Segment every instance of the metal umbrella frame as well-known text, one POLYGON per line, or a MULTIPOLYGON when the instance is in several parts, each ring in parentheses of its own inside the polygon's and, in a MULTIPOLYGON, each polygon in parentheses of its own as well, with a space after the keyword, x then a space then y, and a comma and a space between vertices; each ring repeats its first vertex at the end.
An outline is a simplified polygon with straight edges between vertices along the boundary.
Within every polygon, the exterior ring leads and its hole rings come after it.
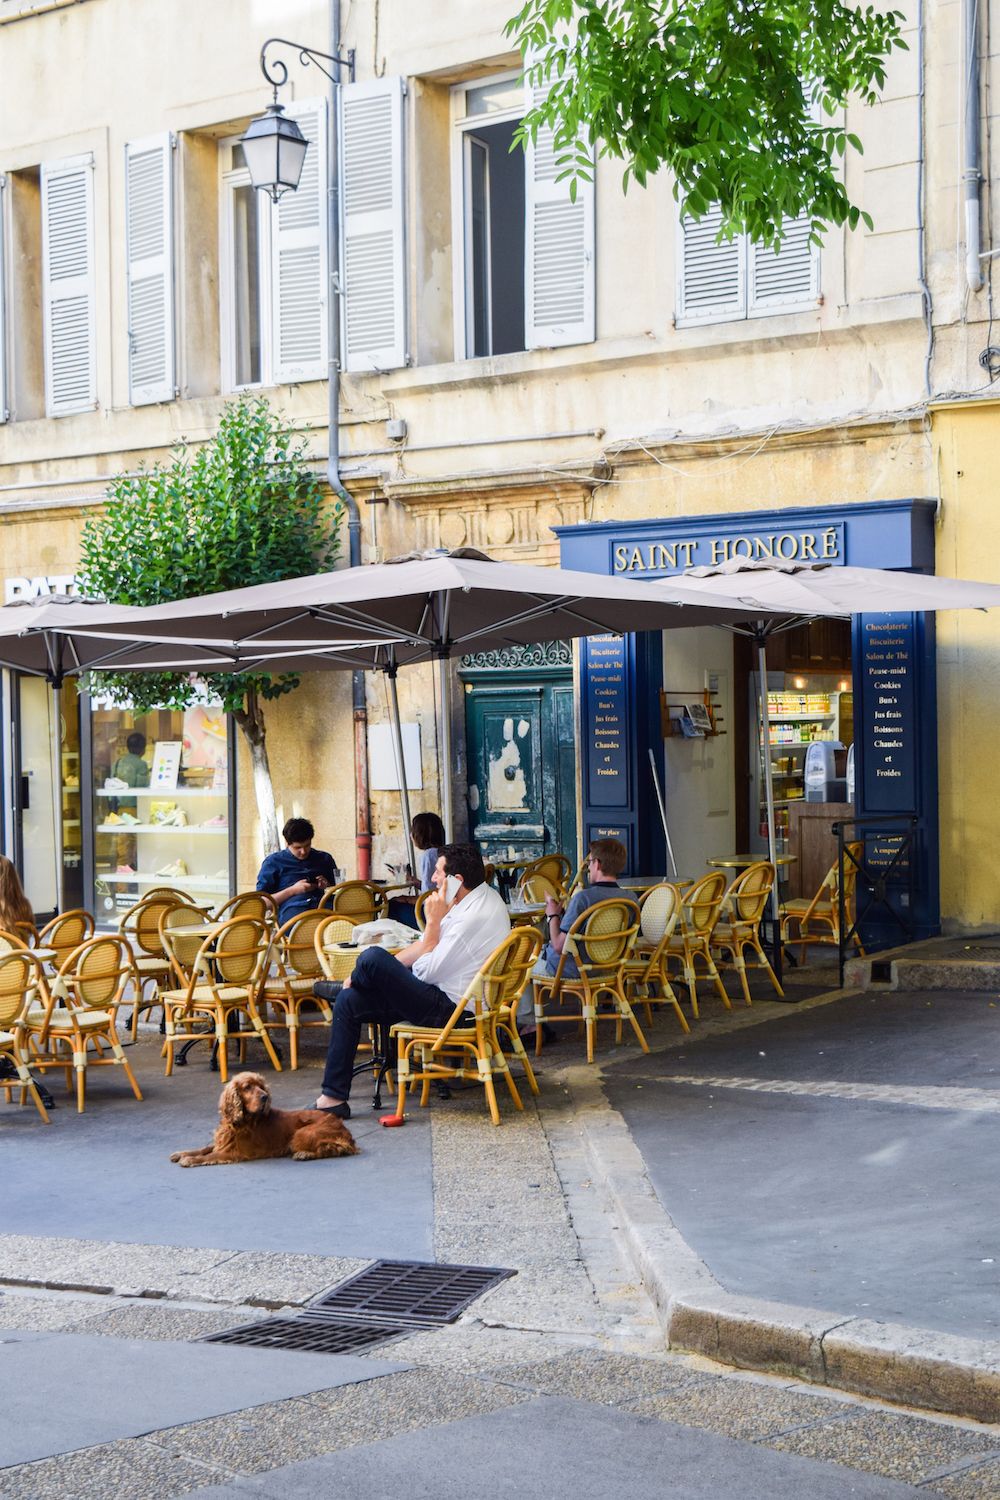
POLYGON ((114 670, 167 670, 166 662, 150 663, 139 643, 148 642, 154 653, 173 647, 173 669, 294 671, 309 668, 364 668, 387 672, 401 789, 407 806, 395 673, 401 665, 435 662, 441 702, 442 816, 449 838, 453 829, 451 728, 448 660, 458 653, 586 636, 740 620, 744 610, 704 598, 682 580, 652 583, 527 564, 498 562, 476 551, 413 553, 395 561, 259 585, 135 611, 119 623, 95 617, 89 631, 109 642, 130 642, 133 655, 113 657, 114 670))

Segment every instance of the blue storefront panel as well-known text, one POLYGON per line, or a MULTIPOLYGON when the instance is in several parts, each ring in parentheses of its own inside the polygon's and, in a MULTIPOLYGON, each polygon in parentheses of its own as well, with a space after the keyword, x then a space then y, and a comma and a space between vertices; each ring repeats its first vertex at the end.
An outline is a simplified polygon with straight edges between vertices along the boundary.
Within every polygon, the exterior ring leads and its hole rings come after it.
MULTIPOLYGON (((740 557, 934 572, 934 500, 913 499, 837 506, 800 507, 557 528, 563 566, 590 572, 649 579, 740 557)), ((859 816, 913 814, 918 820, 913 873, 914 927, 918 936, 936 932, 939 926, 935 646, 933 616, 876 614, 854 617, 852 631, 855 705, 856 807, 859 816)), ((651 747, 658 758, 661 748, 659 718, 654 709, 662 682, 660 636, 639 635, 619 639, 603 637, 583 644, 581 652, 581 741, 584 833, 617 832, 628 842, 633 868, 663 868, 662 844, 647 764, 651 747)), ((871 936, 891 938, 893 930, 879 931, 876 923, 871 936)), ((875 846, 880 836, 875 830, 865 838, 875 846)))

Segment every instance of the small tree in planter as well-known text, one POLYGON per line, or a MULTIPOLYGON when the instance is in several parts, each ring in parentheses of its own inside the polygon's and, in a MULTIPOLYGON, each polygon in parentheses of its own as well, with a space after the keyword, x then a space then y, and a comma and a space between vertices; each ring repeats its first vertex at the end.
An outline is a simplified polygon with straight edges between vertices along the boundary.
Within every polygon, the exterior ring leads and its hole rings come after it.
MULTIPOLYGON (((319 480, 305 465, 305 444, 284 428, 265 398, 243 398, 226 405, 215 437, 196 450, 181 442, 169 463, 113 480, 108 489, 109 503, 102 515, 87 520, 82 532, 78 585, 85 595, 120 604, 146 606, 328 570, 339 553, 340 504, 325 512, 319 480)), ((279 848, 276 808, 267 752, 263 702, 293 691, 301 681, 297 675, 206 673, 199 680, 236 720, 249 748, 265 853, 279 848)), ((87 688, 143 712, 158 707, 184 709, 204 699, 189 673, 90 673, 87 688)))

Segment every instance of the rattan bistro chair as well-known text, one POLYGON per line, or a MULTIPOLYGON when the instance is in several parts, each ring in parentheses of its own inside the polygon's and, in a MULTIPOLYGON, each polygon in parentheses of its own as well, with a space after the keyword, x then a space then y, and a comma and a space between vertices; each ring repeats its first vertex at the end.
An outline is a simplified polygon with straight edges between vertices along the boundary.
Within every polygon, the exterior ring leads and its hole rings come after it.
POLYGON ((49 998, 43 967, 36 956, 26 949, 10 944, 0 956, 0 1059, 7 1063, 16 1076, 6 1075, 0 1083, 9 1103, 12 1088, 20 1088, 21 1103, 29 1095, 43 1121, 50 1124, 48 1114, 37 1087, 28 1070, 25 1048, 27 1014, 40 1000, 44 1008, 48 1006, 49 998))
POLYGON ((317 907, 325 912, 349 916, 357 923, 370 921, 382 916, 385 903, 385 894, 381 888, 368 881, 350 880, 329 888, 322 895, 317 907))
POLYGON ((539 857, 526 866, 522 873, 521 885, 527 880, 537 876, 549 881, 557 894, 561 897, 565 895, 572 871, 572 867, 568 858, 558 852, 539 857))
POLYGON ((761 944, 759 930, 774 885, 775 869, 768 861, 762 861, 748 867, 734 879, 724 899, 722 914, 711 936, 710 947, 720 969, 734 968, 738 974, 746 1005, 751 1005, 744 950, 749 947, 759 960, 754 966, 766 972, 777 994, 782 997, 784 993, 761 944))
POLYGON ((38 935, 38 947, 54 950, 56 955, 52 965, 57 969, 65 959, 94 934, 96 925, 94 917, 84 909, 73 909, 58 915, 42 928, 38 935))
POLYGON ((403 1116, 408 1088, 421 1084, 421 1106, 428 1104, 431 1081, 461 1078, 483 1084, 493 1125, 501 1124, 495 1085, 496 1078, 502 1077, 517 1109, 524 1107, 502 1046, 504 1036, 509 1042, 533 1093, 538 1094, 537 1082, 516 1028, 515 1011, 542 946, 541 935, 529 928, 518 927, 493 951, 458 1002, 444 1027, 419 1027, 406 1022, 393 1025, 390 1033, 397 1046, 397 1117, 403 1116))
MULTIPOLYGON (((839 864, 834 862, 812 900, 794 898, 783 903, 781 910, 781 933, 783 941, 800 945, 800 961, 804 961, 806 946, 816 944, 840 946, 839 864), (797 933, 791 934, 793 923, 797 933)), ((844 908, 848 931, 854 926, 857 876, 862 854, 862 842, 845 843, 844 882, 844 908)), ((851 939, 862 957, 865 953, 859 933, 853 932, 851 939)))
POLYGON ((711 952, 711 938, 720 916, 726 890, 726 877, 722 871, 717 870, 709 873, 687 889, 682 898, 680 919, 666 949, 666 957, 671 961, 679 961, 688 990, 692 1013, 696 1019, 699 1015, 697 992, 697 961, 702 962, 726 1008, 731 1010, 732 1006, 711 952))
POLYGON ((632 954, 640 923, 639 909, 635 902, 619 895, 588 907, 568 930, 555 976, 533 976, 536 1029, 536 1055, 542 1051, 543 1023, 584 1022, 588 1062, 593 1062, 597 1020, 611 1019, 616 1022, 616 1043, 622 1040, 624 1021, 629 1022, 644 1053, 650 1049, 634 1014, 626 991, 623 966, 632 954), (580 1008, 559 1015, 547 1009, 551 1005, 565 1006, 575 1000, 580 1008), (573 957, 580 975, 570 978, 565 972, 568 958, 573 957), (606 1013, 599 1012, 598 1003, 603 996, 611 1005, 606 1013))
POLYGON ((317 909, 308 909, 290 918, 274 935, 272 952, 273 972, 265 976, 257 993, 264 1027, 270 1030, 279 1024, 289 1031, 290 1070, 298 1069, 298 1034, 301 1029, 330 1026, 333 1012, 327 1002, 313 993, 314 983, 325 976, 315 940, 318 929, 329 923, 329 915, 317 909), (320 1014, 317 1019, 303 1020, 301 1012, 304 1004, 318 1008, 320 1014), (268 1019, 268 1007, 273 1007, 282 1014, 283 1020, 277 1024, 268 1019))
POLYGON ((232 920, 238 917, 247 917, 266 923, 273 922, 276 914, 276 906, 272 896, 263 892, 254 891, 239 893, 220 905, 213 914, 213 920, 220 923, 232 920))
POLYGON ((187 933, 185 929, 198 929, 210 925, 210 920, 203 909, 192 904, 181 903, 170 907, 161 913, 159 925, 160 936, 172 969, 172 983, 166 987, 185 987, 194 971, 195 963, 205 939, 205 932, 187 933))
POLYGON ((647 1020, 652 1021, 652 1005, 671 1005, 683 1031, 688 1033, 690 1029, 667 974, 667 950, 680 914, 681 894, 675 885, 665 882, 650 888, 644 895, 640 910, 640 929, 634 954, 623 963, 623 970, 627 992, 632 1000, 641 1002, 646 1011, 647 1020))
POLYGON ((176 895, 162 895, 154 897, 145 896, 123 915, 118 924, 119 934, 128 942, 133 954, 134 977, 133 982, 135 995, 131 1018, 131 1036, 133 1043, 137 1038, 140 1011, 154 1009, 160 1005, 159 989, 168 986, 172 976, 171 962, 165 948, 160 930, 160 922, 163 915, 181 903, 176 895), (147 996, 145 987, 152 983, 152 994, 147 996))
MULTIPOLYGON (((208 1027, 213 1026, 218 1048, 218 1062, 222 1082, 228 1081, 228 1042, 233 1038, 239 1042, 241 1063, 245 1055, 245 1043, 253 1033, 261 1041, 273 1066, 280 1072, 281 1065, 258 1011, 256 997, 271 948, 271 938, 263 922, 239 917, 218 927, 203 940, 195 957, 189 979, 183 987, 162 993, 166 1020, 165 1053, 167 1077, 173 1073, 174 1049, 181 1042, 204 1039, 208 1027), (229 1020, 236 1015, 246 1015, 253 1030, 230 1033, 229 1020)), ((164 935, 176 969, 183 963, 176 950, 176 940, 165 922, 164 935)))
POLYGON ((116 1017, 128 985, 134 981, 133 956, 128 942, 120 936, 103 935, 89 939, 63 959, 43 1001, 29 1009, 25 1020, 30 1042, 30 1065, 39 1069, 61 1068, 65 1071, 68 1088, 75 1072, 78 1112, 84 1112, 87 1070, 99 1066, 122 1066, 137 1100, 143 1097, 116 1033, 116 1017), (54 1005, 60 997, 65 1004, 57 1010, 54 1005))

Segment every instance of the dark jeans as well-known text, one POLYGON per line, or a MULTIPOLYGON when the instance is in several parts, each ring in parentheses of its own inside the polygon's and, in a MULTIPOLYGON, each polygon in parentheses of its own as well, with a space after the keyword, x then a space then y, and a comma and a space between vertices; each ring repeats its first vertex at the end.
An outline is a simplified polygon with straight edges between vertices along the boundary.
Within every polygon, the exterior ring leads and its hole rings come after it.
POLYGON ((371 1023, 391 1024, 403 1020, 418 1025, 443 1026, 454 1011, 455 1003, 437 986, 424 983, 394 957, 381 948, 371 947, 360 955, 348 985, 343 988, 336 1000, 322 1088, 323 1095, 347 1101, 350 1092, 353 1067, 363 1025, 371 1023))

